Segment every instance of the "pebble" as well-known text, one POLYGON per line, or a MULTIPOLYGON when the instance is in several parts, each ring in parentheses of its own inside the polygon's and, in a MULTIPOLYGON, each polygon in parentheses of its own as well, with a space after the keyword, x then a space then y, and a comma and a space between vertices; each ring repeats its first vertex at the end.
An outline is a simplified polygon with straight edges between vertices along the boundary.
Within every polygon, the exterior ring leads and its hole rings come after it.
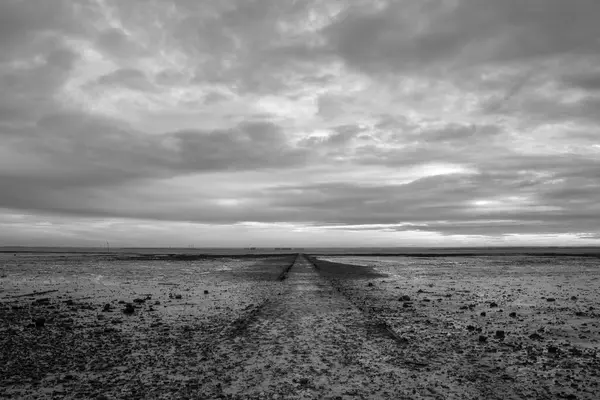
POLYGON ((135 311, 135 309, 133 305, 131 304, 126 304, 124 310, 123 308, 123 313, 126 314, 133 314, 135 311))
POLYGON ((529 335, 529 338, 533 340, 541 340, 542 338, 542 336, 537 333, 532 333, 534 334, 529 335))

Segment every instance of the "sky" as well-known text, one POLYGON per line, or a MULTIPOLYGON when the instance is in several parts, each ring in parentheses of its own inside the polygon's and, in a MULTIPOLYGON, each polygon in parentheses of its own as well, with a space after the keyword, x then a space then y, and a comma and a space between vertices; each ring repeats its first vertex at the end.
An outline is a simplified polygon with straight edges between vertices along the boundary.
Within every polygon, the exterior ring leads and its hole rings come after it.
POLYGON ((112 246, 246 247, 251 246, 395 246, 600 245, 600 0, 328 0, 0 0, 0 245, 100 246, 109 240, 112 246))

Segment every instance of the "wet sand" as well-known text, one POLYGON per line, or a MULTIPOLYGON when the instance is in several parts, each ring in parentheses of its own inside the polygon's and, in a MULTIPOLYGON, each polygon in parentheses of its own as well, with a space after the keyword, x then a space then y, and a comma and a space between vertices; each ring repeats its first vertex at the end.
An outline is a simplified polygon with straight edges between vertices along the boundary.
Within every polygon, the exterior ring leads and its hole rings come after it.
POLYGON ((0 283, 0 374, 0 398, 131 398, 382 399, 445 399, 596 398, 599 383, 598 322, 597 305, 599 269, 595 260, 553 260, 500 258, 501 266, 474 258, 429 261, 418 258, 328 257, 314 258, 287 256, 244 258, 228 257, 173 260, 146 258, 123 260, 86 257, 51 257, 15 260, 5 256, 0 283))

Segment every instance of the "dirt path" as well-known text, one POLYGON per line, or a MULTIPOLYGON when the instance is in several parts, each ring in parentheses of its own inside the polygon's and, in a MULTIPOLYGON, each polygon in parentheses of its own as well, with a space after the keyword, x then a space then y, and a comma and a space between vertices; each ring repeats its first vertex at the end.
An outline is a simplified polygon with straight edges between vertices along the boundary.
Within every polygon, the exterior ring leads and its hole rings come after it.
POLYGON ((266 304, 244 330, 218 344, 205 364, 203 388, 206 394, 228 398, 311 398, 334 399, 357 398, 475 398, 476 392, 471 397, 463 387, 455 397, 444 388, 439 387, 435 375, 427 373, 418 377, 407 365, 402 356, 402 345, 375 328, 369 318, 336 291, 315 270, 303 256, 299 256, 290 271, 279 295, 266 304))

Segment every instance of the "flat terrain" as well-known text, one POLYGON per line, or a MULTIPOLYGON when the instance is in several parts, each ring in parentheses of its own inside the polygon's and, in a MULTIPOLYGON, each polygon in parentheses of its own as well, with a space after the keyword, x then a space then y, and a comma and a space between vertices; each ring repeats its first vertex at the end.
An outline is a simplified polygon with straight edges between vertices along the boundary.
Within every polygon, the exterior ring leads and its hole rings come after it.
POLYGON ((284 254, 216 257, 208 256, 111 256, 104 254, 7 254, 0 255, 0 398, 138 398, 393 399, 488 399, 553 398, 595 399, 600 389, 600 312, 597 308, 600 284, 600 260, 594 257, 492 256, 447 257, 311 256, 284 254))

